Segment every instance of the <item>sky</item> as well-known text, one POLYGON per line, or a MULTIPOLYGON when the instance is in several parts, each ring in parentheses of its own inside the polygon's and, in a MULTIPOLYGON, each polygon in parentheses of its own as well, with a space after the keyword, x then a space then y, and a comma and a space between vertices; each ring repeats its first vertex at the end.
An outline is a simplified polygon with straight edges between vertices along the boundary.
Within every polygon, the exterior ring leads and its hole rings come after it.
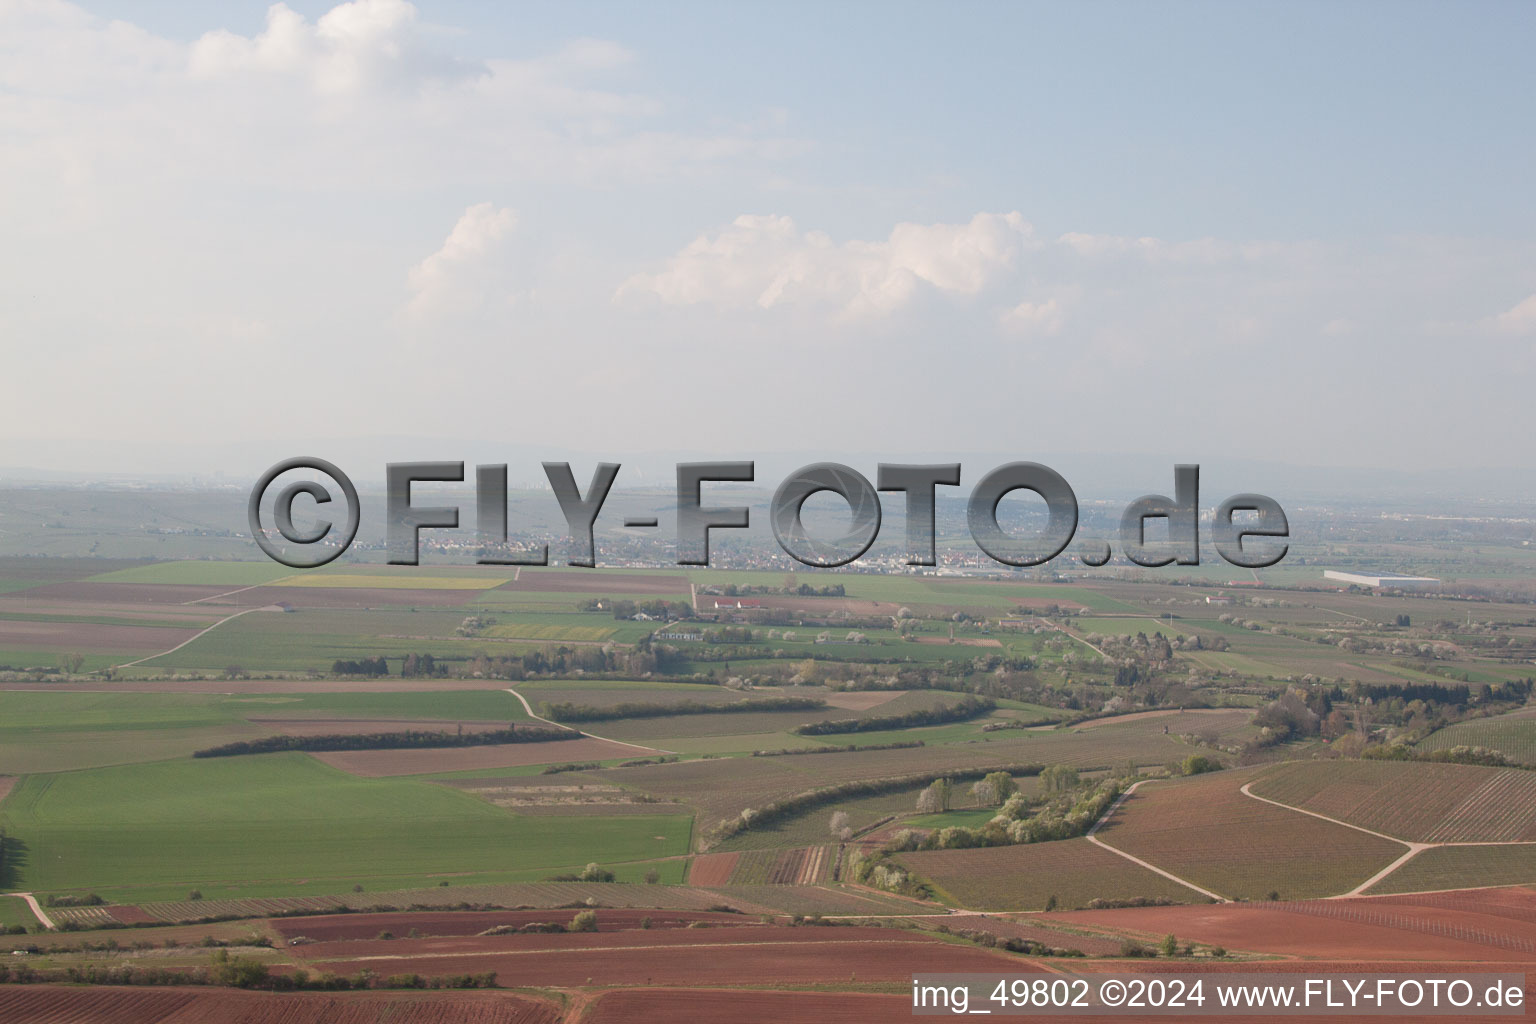
POLYGON ((1302 467, 1535 469, 1536 369, 1536 4, 418 4, 389 0, 287 5, 0 1, 0 465, 86 470, 219 469, 221 454, 270 449, 273 462, 314 438, 472 439, 542 450, 708 452, 735 459, 769 451, 1066 452, 1203 461, 1254 458, 1302 467))

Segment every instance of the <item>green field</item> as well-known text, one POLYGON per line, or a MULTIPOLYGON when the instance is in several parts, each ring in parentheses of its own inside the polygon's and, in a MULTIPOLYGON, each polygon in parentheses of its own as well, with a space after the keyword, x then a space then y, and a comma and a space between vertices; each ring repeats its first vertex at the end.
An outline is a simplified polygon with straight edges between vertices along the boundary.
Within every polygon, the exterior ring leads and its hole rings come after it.
POLYGON ((1484 747, 1502 752, 1511 762, 1536 766, 1536 708, 1490 718, 1475 719, 1451 725, 1433 733, 1417 745, 1420 750, 1433 751, 1458 746, 1484 747))
POLYGON ((358 719, 381 720, 375 731, 389 731, 388 720, 443 720, 445 730, 462 721, 508 722, 529 720, 520 702, 506 692, 491 690, 423 692, 360 692, 298 694, 223 694, 37 691, 0 691, 0 774, 20 774, 105 766, 186 756, 200 749, 284 732, 281 721, 252 722, 248 719, 358 719))
POLYGON ((1446 846, 1424 850, 1369 890, 1370 894, 1432 891, 1473 887, 1536 883, 1536 844, 1505 846, 1446 846))
POLYGON ((512 815, 462 792, 414 780, 359 780, 297 753, 251 757, 170 762, 25 777, 0 808, 0 825, 24 845, 15 886, 41 892, 88 889, 126 899, 172 898, 190 888, 225 891, 301 880, 310 891, 341 891, 352 886, 403 888, 424 875, 530 872, 597 861, 640 861, 686 853, 691 821, 685 816, 568 817, 512 815))
POLYGON ((90 581, 117 583, 199 585, 239 587, 259 585, 296 575, 296 570, 268 560, 243 562, 199 560, 161 562, 89 576, 90 581))
POLYGON ((30 929, 37 927, 39 923, 36 917, 27 904, 20 897, 0 895, 0 930, 20 925, 30 929))

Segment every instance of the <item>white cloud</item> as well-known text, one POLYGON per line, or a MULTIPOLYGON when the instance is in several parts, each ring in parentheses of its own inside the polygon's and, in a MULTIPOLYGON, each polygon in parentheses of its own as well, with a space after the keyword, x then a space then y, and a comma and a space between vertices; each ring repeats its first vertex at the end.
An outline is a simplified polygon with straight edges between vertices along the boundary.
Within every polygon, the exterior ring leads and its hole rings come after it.
POLYGON ((1515 335, 1523 335, 1536 333, 1536 294, 1532 294, 1505 312, 1497 315, 1492 320, 1492 327, 1500 333, 1515 335))
POLYGON ((702 235, 669 260, 660 272, 632 276, 619 288, 619 298, 648 292, 670 305, 709 305, 724 309, 763 308, 797 305, 829 307, 847 314, 886 315, 903 307, 925 286, 950 295, 976 296, 1016 265, 1024 246, 1032 241, 1032 229, 1017 212, 1005 214, 979 213, 965 224, 896 224, 886 240, 836 243, 822 231, 801 232, 788 216, 741 215, 716 236, 702 235))
POLYGON ((513 210, 485 202, 469 207, 459 219, 441 247, 409 271, 408 282, 412 296, 406 312, 414 317, 440 313, 451 315, 469 313, 487 301, 491 289, 505 294, 497 280, 497 252, 503 240, 516 227, 517 217, 513 210))
POLYGON ((1022 302, 1003 313, 1000 320, 1004 328, 1015 333, 1028 336, 1050 336, 1059 333, 1064 322, 1064 310, 1055 298, 1040 303, 1022 302))
POLYGON ((434 52, 418 25, 416 9, 404 0, 357 0, 334 7, 313 23, 281 2, 269 7, 265 30, 250 39, 222 29, 206 33, 189 48, 188 71, 196 78, 217 78, 251 72, 297 76, 310 82, 319 94, 353 94, 368 88, 404 86, 434 79, 460 78, 486 73, 484 68, 434 52))

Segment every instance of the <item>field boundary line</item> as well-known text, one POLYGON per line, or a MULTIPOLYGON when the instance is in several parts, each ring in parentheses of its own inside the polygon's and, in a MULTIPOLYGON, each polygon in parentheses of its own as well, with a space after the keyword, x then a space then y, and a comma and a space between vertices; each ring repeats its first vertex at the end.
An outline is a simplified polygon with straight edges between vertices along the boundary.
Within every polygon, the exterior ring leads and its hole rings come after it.
POLYGON ((236 618, 253 612, 273 610, 277 607, 273 605, 267 605, 245 609, 234 613, 208 626, 190 638, 170 649, 115 666, 119 669, 131 667, 172 654, 187 646, 213 630, 236 618))
POLYGON ((1126 852, 1110 845, 1097 838, 1097 832, 1118 810, 1123 803, 1142 785, 1148 780, 1142 780, 1129 787, 1094 824, 1084 836, 1088 841, 1157 874, 1221 903, 1230 902, 1227 898, 1197 885, 1126 852))
MULTIPOLYGON (((578 734, 606 742, 629 747, 639 750, 676 756, 679 752, 611 739, 577 729, 578 734)), ((505 690, 519 700, 529 717, 540 722, 565 729, 571 728, 536 714, 525 697, 511 686, 505 690)))
POLYGON ((46 913, 33 894, 29 892, 18 892, 10 894, 22 898, 29 906, 34 915, 45 928, 54 931, 58 930, 58 926, 46 913))
POLYGON ((201 603, 259 588, 266 586, 278 584, 292 578, 298 574, 291 574, 269 582, 252 585, 217 594, 182 602, 183 606, 201 603))
POLYGON ((1312 811, 1296 807, 1252 793, 1249 788, 1258 780, 1253 780, 1240 787, 1239 791, 1252 799, 1316 818, 1380 838, 1411 847, 1416 846, 1423 848, 1447 844, 1427 843, 1417 843, 1375 831, 1312 811))
POLYGON ((1240 793, 1257 801, 1313 817, 1376 837, 1404 845, 1408 848, 1406 852, 1375 874, 1349 891, 1324 898, 1337 899, 1362 895, 1364 891, 1385 879, 1424 850, 1452 844, 1442 843, 1425 843, 1406 840, 1391 836, 1318 813, 1289 805, 1250 792, 1253 781, 1240 786, 1240 793))

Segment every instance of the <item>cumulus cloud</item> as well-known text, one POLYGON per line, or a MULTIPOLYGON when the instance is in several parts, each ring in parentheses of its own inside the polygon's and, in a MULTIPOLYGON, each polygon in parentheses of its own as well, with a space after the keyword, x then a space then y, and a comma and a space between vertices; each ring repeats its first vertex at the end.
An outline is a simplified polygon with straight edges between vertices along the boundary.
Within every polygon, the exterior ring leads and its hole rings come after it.
POLYGON ((194 77, 217 78, 253 71, 307 78, 320 93, 345 94, 376 86, 397 86, 434 79, 461 78, 485 72, 484 68, 433 51, 419 26, 416 9, 404 0, 354 0, 331 9, 313 23, 281 2, 268 9, 265 30, 251 38, 220 29, 206 33, 189 48, 188 69, 194 77))
POLYGON ((1499 333, 1514 335, 1536 334, 1536 294, 1533 294, 1508 310, 1492 318, 1492 326, 1499 333))
POLYGON ((505 237, 517 226, 515 211, 484 202, 469 207, 459 219, 441 247, 409 271, 408 282, 412 297, 407 307, 407 314, 418 317, 433 314, 463 314, 472 312, 490 299, 492 291, 506 286, 497 280, 497 254, 505 237))
POLYGON ((897 224, 885 240, 836 242, 822 231, 801 231, 788 216, 742 215, 717 234, 700 236, 671 258, 661 271, 633 275, 619 289, 619 298, 649 294, 672 306, 709 305, 723 309, 762 308, 798 305, 831 308, 850 315, 885 315, 904 307, 923 287, 955 296, 976 296, 1015 267, 1025 246, 1032 242, 1032 228, 1016 211, 1005 214, 979 213, 965 224, 897 224))

